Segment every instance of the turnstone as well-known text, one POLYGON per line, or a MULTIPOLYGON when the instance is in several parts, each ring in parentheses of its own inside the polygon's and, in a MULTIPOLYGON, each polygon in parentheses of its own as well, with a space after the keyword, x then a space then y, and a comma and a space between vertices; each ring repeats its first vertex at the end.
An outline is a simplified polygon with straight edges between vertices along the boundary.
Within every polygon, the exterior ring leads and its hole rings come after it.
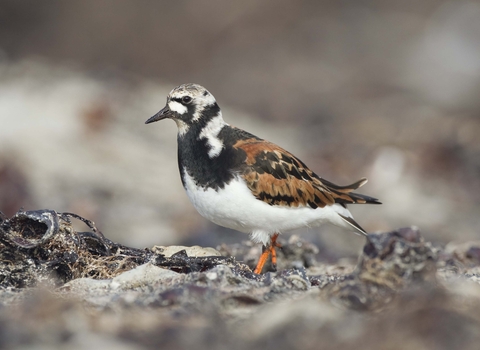
POLYGON ((318 176, 300 160, 289 152, 274 144, 238 128, 229 125, 223 120, 221 110, 213 95, 202 86, 195 84, 184 84, 173 89, 168 95, 166 106, 146 121, 146 124, 169 118, 176 122, 178 129, 178 162, 182 183, 190 200, 196 209, 202 216, 219 225, 250 234, 252 240, 263 245, 263 252, 254 272, 259 275, 270 254, 273 268, 276 269, 276 257, 277 237, 281 232, 302 227, 314 227, 327 222, 353 231, 360 234, 367 235, 366 231, 355 221, 346 206, 348 204, 381 204, 376 198, 352 192, 367 182, 365 177, 350 185, 338 186, 318 176))

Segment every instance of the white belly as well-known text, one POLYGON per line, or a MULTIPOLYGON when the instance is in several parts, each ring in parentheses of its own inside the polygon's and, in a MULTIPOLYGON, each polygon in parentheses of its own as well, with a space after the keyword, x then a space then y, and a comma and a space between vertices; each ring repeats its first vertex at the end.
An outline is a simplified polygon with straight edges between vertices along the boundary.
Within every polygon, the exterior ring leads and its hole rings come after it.
POLYGON ((339 226, 346 227, 344 222, 337 213, 339 212, 343 215, 351 216, 348 210, 339 205, 328 206, 324 208, 313 209, 309 207, 283 207, 270 205, 254 197, 243 180, 239 178, 235 179, 218 192, 211 188, 205 189, 198 189, 193 180, 185 170, 184 182, 187 194, 197 211, 205 218, 219 225, 242 232, 251 234, 253 240, 264 244, 268 243, 272 234, 286 231, 302 227, 313 227, 328 222, 339 226))

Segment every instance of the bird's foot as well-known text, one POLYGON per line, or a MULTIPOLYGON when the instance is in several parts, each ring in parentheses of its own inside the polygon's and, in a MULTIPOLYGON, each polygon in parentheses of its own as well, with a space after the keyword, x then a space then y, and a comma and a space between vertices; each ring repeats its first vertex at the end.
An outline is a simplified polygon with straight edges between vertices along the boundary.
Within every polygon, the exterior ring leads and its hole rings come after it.
POLYGON ((268 259, 268 258, 271 254, 271 263, 273 271, 277 271, 277 261, 276 248, 281 246, 280 244, 276 242, 277 239, 279 234, 275 234, 271 236, 271 241, 269 245, 267 246, 263 246, 262 250, 262 254, 256 267, 254 271, 255 274, 260 274, 262 271, 265 264, 268 259))

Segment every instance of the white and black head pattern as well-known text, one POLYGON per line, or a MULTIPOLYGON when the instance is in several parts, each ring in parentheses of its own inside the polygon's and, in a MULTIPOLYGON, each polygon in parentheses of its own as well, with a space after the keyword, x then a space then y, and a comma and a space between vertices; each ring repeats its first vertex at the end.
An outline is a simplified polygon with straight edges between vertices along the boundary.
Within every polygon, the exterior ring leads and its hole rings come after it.
POLYGON ((222 187, 224 183, 232 178, 233 174, 225 163, 233 162, 232 150, 226 147, 224 134, 229 125, 224 122, 220 108, 212 94, 202 86, 190 83, 181 85, 173 89, 168 95, 166 106, 151 118, 146 121, 147 124, 168 118, 174 120, 178 127, 178 160, 183 182, 186 173, 191 174, 198 186, 215 188, 222 187))
POLYGON ((177 123, 179 135, 185 134, 193 124, 208 124, 212 119, 216 118, 216 124, 222 124, 223 122, 220 109, 213 95, 203 87, 197 84, 190 83, 181 85, 173 89, 167 97, 167 103, 165 107, 152 117, 146 121, 147 124, 167 118, 173 119, 177 123))
POLYGON ((172 90, 167 98, 167 104, 170 110, 175 112, 180 116, 185 116, 190 115, 193 122, 199 119, 204 111, 209 110, 219 110, 218 106, 214 97, 210 92, 200 85, 194 84, 184 84, 172 90))

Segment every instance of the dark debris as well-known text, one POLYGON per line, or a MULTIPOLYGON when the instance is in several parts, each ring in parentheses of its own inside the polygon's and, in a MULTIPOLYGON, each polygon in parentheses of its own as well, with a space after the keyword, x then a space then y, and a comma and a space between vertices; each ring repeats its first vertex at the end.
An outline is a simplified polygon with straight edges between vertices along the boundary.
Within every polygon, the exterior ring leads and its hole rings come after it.
MULTIPOLYGON (((313 245, 293 235, 288 241, 281 241, 283 248, 279 250, 280 268, 278 272, 270 272, 260 275, 253 274, 251 268, 259 254, 259 247, 250 242, 219 247, 223 256, 189 257, 183 249, 168 258, 149 249, 130 248, 109 240, 96 227, 94 223, 73 213, 58 213, 52 210, 20 211, 9 219, 0 213, 0 287, 21 288, 36 286, 40 283, 58 287, 77 278, 109 279, 149 262, 154 265, 181 274, 200 274, 213 270, 218 266, 227 266, 232 275, 255 286, 268 287, 263 298, 268 300, 287 291, 295 293, 317 288, 326 291, 332 300, 348 308, 363 310, 377 309, 390 301, 397 292, 415 283, 434 283, 438 264, 444 268, 453 261, 461 265, 455 257, 442 255, 439 248, 423 240, 417 228, 404 228, 384 234, 370 234, 354 272, 338 272, 334 275, 327 272, 312 274, 318 266, 315 256, 319 250, 313 245), (82 220, 91 230, 77 233, 72 226, 71 219, 82 220), (239 262, 245 260, 249 265, 239 262)), ((469 263, 478 262, 478 247, 467 248, 463 256, 469 263)))
POLYGON ((169 257, 149 250, 126 247, 105 238, 92 222, 71 213, 57 213, 51 210, 19 211, 10 219, 0 213, 0 321, 0 347, 38 344, 51 345, 66 344, 73 346, 87 332, 110 340, 112 347, 124 342, 146 348, 178 348, 219 349, 228 344, 234 349, 319 349, 368 349, 392 348, 387 344, 397 344, 399 349, 411 347, 404 336, 426 339, 438 348, 477 348, 465 346, 471 344, 478 345, 480 298, 470 298, 465 308, 465 295, 475 295, 477 284, 466 286, 461 298, 451 296, 437 280, 442 277, 444 282, 451 278, 458 286, 460 275, 466 280, 480 281, 478 244, 461 244, 445 249, 424 241, 417 228, 405 228, 382 234, 370 234, 357 263, 320 264, 316 259, 317 247, 294 236, 282 243, 283 249, 279 251, 279 271, 253 275, 251 268, 261 249, 250 242, 220 246, 221 256, 189 257, 184 249, 169 257), (78 219, 86 223, 90 230, 83 232, 74 231, 71 219, 78 219), (72 318, 90 326, 89 330, 79 327, 72 318), (41 292, 46 285, 48 292, 41 292))
POLYGON ((181 251, 168 259, 160 254, 154 254, 151 250, 131 248, 114 242, 108 239, 95 227, 94 223, 75 214, 69 213, 58 213, 52 210, 39 210, 35 211, 20 211, 9 219, 0 214, 0 287, 9 287, 20 288, 37 286, 40 282, 58 286, 77 278, 86 277, 101 279, 113 278, 121 273, 134 268, 147 262, 151 262, 156 265, 180 273, 202 272, 220 264, 226 264, 247 275, 249 271, 247 266, 237 263, 233 258, 217 257, 189 257, 181 251), (76 232, 71 225, 71 218, 82 220, 92 230, 85 232, 76 232))

